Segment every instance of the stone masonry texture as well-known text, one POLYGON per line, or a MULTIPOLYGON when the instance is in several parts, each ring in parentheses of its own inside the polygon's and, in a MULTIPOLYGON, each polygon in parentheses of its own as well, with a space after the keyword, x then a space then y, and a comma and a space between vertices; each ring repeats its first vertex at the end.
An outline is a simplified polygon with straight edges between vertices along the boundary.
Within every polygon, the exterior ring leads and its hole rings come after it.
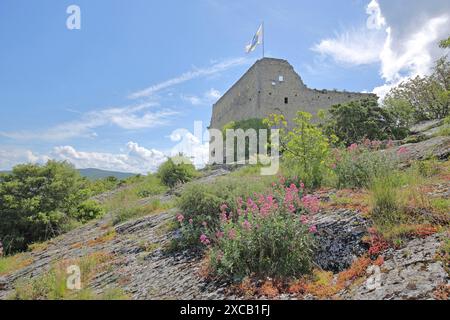
POLYGON ((315 115, 320 109, 327 110, 333 105, 368 98, 377 98, 372 94, 310 89, 303 82, 292 66, 285 60, 270 58, 263 58, 255 63, 217 102, 213 107, 213 111, 210 128, 222 129, 224 125, 232 121, 237 121, 255 118, 264 118, 271 114, 283 114, 288 121, 292 120, 298 111, 305 111, 315 115))

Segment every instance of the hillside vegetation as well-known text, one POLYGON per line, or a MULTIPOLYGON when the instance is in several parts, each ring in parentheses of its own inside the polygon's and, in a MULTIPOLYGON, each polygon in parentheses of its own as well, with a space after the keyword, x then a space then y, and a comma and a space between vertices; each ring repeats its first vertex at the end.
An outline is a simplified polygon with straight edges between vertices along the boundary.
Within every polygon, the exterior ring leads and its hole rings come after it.
POLYGON ((210 166, 198 171, 185 159, 168 159, 155 174, 131 177, 122 181, 110 178, 94 181, 84 180, 70 164, 51 161, 44 165, 19 165, 10 173, 0 175, 0 238, 3 256, 0 260, 0 298, 21 299, 44 299, 259 298, 361 298, 448 299, 450 292, 448 284, 450 203, 450 145, 449 126, 450 70, 448 60, 440 59, 432 76, 412 80, 392 90, 382 109, 376 101, 366 100, 333 107, 318 123, 312 121, 312 115, 300 111, 295 119, 286 119, 278 113, 264 119, 229 124, 235 129, 250 123, 280 129, 281 167, 277 176, 260 176, 260 166, 210 166), (74 292, 64 287, 68 275, 63 270, 70 265, 83 266, 83 290, 74 292), (382 273, 380 287, 375 290, 366 289, 373 269, 382 273))

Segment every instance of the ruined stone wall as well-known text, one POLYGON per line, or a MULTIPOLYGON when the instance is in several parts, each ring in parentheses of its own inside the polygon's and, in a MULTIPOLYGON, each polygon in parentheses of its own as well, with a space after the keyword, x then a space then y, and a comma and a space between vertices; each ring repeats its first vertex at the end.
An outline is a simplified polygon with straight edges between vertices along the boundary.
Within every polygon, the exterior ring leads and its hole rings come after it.
POLYGON ((214 105, 212 118, 210 127, 220 129, 229 122, 255 118, 264 118, 273 113, 281 113, 289 120, 293 119, 298 111, 306 111, 315 115, 321 109, 329 109, 332 105, 376 96, 367 94, 324 90, 316 90, 307 88, 300 77, 286 60, 265 58, 256 62, 230 90, 214 105))

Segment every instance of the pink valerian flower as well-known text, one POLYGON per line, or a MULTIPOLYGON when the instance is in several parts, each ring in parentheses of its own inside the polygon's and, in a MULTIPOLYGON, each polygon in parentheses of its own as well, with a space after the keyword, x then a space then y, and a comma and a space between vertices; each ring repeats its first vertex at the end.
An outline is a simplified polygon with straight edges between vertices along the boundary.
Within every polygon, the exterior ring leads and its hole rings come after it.
POLYGON ((303 182, 300 183, 300 188, 303 189, 305 188, 305 186, 303 182))
POLYGON ((191 224, 193 224, 193 219, 189 219, 189 224, 193 225, 191 224))
POLYGON ((278 208, 278 205, 272 195, 270 195, 266 197, 265 201, 262 205, 259 212, 262 217, 267 217, 270 213, 278 208))
POLYGON ((263 194, 261 194, 257 195, 257 197, 258 198, 257 202, 259 205, 263 205, 265 202, 265 198, 263 194))
POLYGON ((258 211, 259 208, 258 207, 254 201, 250 198, 248 198, 247 203, 247 210, 250 210, 254 212, 258 211))
POLYGON ((352 152, 358 149, 358 145, 355 143, 351 144, 348 148, 348 151, 352 152))
POLYGON ((375 140, 371 142, 371 147, 376 150, 379 149, 382 143, 382 142, 378 140, 375 140))
POLYGON ((304 207, 312 213, 316 213, 319 211, 320 207, 320 202, 318 198, 311 195, 305 195, 302 199, 302 204, 303 202, 304 207))
POLYGON ((368 138, 364 139, 363 143, 365 147, 369 148, 370 146, 371 148, 371 143, 370 139, 366 139, 368 138))
POLYGON ((317 231, 317 227, 316 226, 312 226, 309 228, 309 232, 312 233, 316 233, 317 231))
POLYGON ((251 230, 251 225, 249 221, 248 220, 244 220, 244 222, 242 224, 243 228, 248 231, 251 230))
POLYGON ((222 239, 224 236, 224 232, 220 231, 217 231, 216 234, 216 238, 218 239, 222 239))
POLYGON ((302 215, 301 217, 300 215, 300 220, 302 224, 307 224, 308 222, 308 217, 304 215, 302 215))
POLYGON ((400 147, 397 152, 397 155, 401 155, 407 153, 408 153, 408 149, 405 147, 400 147))
POLYGON ((220 207, 220 211, 223 212, 225 212, 228 208, 227 204, 222 204, 220 207))
POLYGON ((224 222, 228 221, 228 217, 226 213, 227 212, 222 212, 221 215, 220 219, 222 223, 223 222, 224 224, 224 222))
POLYGON ((299 190, 298 189, 295 184, 291 184, 290 188, 285 188, 284 205, 287 210, 293 213, 296 209, 296 206, 300 206, 299 190))
POLYGON ((208 238, 205 234, 202 234, 200 237, 200 242, 205 245, 209 245, 210 244, 210 240, 208 238))
POLYGON ((178 222, 181 223, 184 221, 184 216, 182 214, 178 214, 177 217, 178 222))
POLYGON ((234 229, 230 229, 228 233, 228 237, 230 240, 234 240, 236 237, 236 231, 234 229))

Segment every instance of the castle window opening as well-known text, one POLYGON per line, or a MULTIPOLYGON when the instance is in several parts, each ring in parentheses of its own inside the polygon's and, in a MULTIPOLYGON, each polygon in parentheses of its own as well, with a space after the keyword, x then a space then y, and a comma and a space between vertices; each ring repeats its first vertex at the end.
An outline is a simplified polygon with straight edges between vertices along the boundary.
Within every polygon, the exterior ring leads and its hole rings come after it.
POLYGON ((279 78, 279 82, 284 82, 284 76, 280 75, 279 78))
POLYGON ((287 104, 288 104, 288 97, 285 97, 284 99, 284 103, 287 104))

